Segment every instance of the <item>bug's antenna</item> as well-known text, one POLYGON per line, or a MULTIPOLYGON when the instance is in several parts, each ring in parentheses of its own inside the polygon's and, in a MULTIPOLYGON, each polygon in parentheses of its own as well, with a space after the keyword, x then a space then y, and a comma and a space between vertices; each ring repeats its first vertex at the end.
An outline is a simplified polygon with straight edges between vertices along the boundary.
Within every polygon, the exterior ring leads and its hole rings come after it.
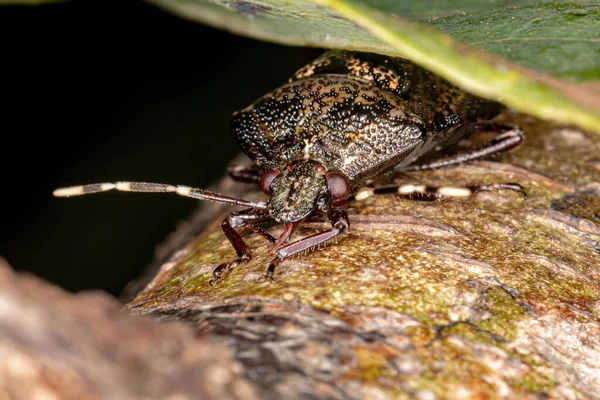
POLYGON ((266 209, 268 205, 264 202, 255 202, 231 197, 197 188, 179 185, 172 185, 156 183, 140 182, 117 182, 115 183, 99 183, 68 187, 56 189, 52 194, 57 197, 67 197, 76 196, 115 190, 129 192, 175 193, 182 196, 197 199, 255 208, 256 209, 266 209))

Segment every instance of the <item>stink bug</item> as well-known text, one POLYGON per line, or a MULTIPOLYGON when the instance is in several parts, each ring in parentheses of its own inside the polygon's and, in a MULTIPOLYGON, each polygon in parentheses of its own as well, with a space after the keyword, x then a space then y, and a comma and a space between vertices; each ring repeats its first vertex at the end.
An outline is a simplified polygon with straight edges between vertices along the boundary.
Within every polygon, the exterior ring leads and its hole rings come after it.
POLYGON ((490 121, 504 109, 501 104, 471 95, 430 72, 405 59, 389 58, 378 55, 331 50, 297 72, 285 85, 262 97, 248 107, 232 115, 232 133, 242 150, 255 164, 252 169, 230 168, 230 175, 236 180, 258 184, 261 190, 270 197, 268 203, 238 199, 192 187, 142 182, 124 182, 93 184, 57 189, 54 196, 65 197, 114 190, 140 192, 172 192, 183 196, 247 207, 242 211, 229 214, 222 223, 224 233, 237 253, 239 258, 222 263, 214 269, 211 285, 223 279, 224 273, 251 259, 251 252, 241 235, 250 232, 257 233, 274 244, 270 252, 274 257, 263 277, 273 278, 276 267, 282 261, 301 252, 312 250, 349 230, 350 222, 345 208, 353 200, 360 200, 373 194, 394 193, 398 196, 418 200, 434 200, 446 197, 468 197, 481 191, 514 190, 524 195, 523 187, 513 183, 475 186, 458 188, 417 185, 360 189, 365 184, 384 174, 394 171, 412 171, 441 168, 492 155, 518 146, 525 139, 522 131, 515 127, 497 126, 490 121), (424 157, 450 147, 477 131, 491 128, 501 132, 490 143, 466 153, 434 159, 424 157), (289 238, 301 222, 314 215, 325 216, 333 228, 288 243, 289 238), (283 223, 286 227, 278 239, 256 225, 269 221, 283 223))

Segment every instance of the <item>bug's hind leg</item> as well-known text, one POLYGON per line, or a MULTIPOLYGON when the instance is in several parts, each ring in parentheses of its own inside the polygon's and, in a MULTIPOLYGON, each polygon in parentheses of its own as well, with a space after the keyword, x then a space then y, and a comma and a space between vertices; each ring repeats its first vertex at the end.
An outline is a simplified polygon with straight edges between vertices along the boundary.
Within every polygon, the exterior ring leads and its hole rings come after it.
POLYGON ((395 170, 401 172, 412 171, 429 170, 436 169, 459 164, 469 161, 475 160, 509 150, 518 146, 522 143, 525 137, 523 131, 515 127, 511 127, 491 125, 494 129, 505 131, 483 146, 469 152, 435 160, 423 164, 411 165, 395 170))
POLYGON ((236 252, 239 258, 221 264, 213 270, 213 278, 208 282, 212 285, 223 280, 223 274, 235 268, 242 263, 246 263, 251 260, 252 255, 249 247, 242 238, 242 234, 246 232, 252 232, 260 235, 270 242, 274 243, 276 239, 268 233, 259 227, 253 224, 270 220, 268 213, 264 210, 247 209, 242 211, 229 214, 222 223, 222 230, 236 252), (236 232, 235 228, 243 228, 240 232, 236 232))
POLYGON ((354 198, 359 201, 363 200, 373 195, 384 194, 395 194, 398 198, 420 201, 431 201, 442 200, 448 198, 467 198, 475 195, 480 192, 488 192, 500 190, 511 190, 521 194, 525 198, 527 197, 524 189, 521 185, 514 183, 499 183, 501 184, 479 185, 474 185, 462 187, 434 186, 407 184, 396 186, 377 188, 364 188, 358 191, 354 198))
POLYGON ((239 182, 259 184, 261 177, 261 171, 255 166, 247 167, 240 165, 230 165, 228 168, 228 173, 232 179, 239 182))

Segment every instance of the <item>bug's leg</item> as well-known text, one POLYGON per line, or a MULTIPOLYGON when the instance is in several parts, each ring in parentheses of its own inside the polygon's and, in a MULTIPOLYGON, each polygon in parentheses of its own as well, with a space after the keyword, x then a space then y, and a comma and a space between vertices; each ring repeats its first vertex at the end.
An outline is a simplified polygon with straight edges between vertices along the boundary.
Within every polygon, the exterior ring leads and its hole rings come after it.
POLYGON ((273 243, 277 240, 274 237, 259 227, 255 226, 254 223, 264 222, 270 219, 268 212, 261 210, 249 209, 229 214, 222 223, 222 230, 236 252, 239 258, 221 264, 213 270, 213 277, 209 282, 212 286, 217 282, 223 280, 224 273, 235 268, 241 264, 247 262, 251 259, 252 255, 249 247, 242 238, 242 234, 249 231, 256 233, 273 243), (235 228, 243 228, 240 232, 236 232, 235 228))
POLYGON ((420 165, 410 165, 397 170, 402 172, 409 171, 415 171, 436 169, 459 164, 492 155, 509 150, 516 147, 522 143, 525 137, 523 131, 515 127, 500 127, 496 126, 497 129, 505 129, 506 131, 497 136, 487 144, 470 152, 436 160, 420 165))
POLYGON ((339 208, 331 208, 327 214, 327 217, 333 228, 303 238, 289 244, 283 246, 277 250, 276 255, 269 265, 265 274, 259 279, 269 279, 274 280, 274 273, 276 268, 282 261, 299 253, 313 251, 318 247, 325 244, 337 236, 348 232, 350 225, 347 212, 343 209, 339 208))
POLYGON ((478 185, 474 185, 462 187, 434 186, 407 184, 396 186, 377 188, 371 188, 367 187, 358 191, 354 198, 359 201, 363 200, 373 195, 384 194, 395 194, 398 198, 420 201, 431 201, 442 200, 446 198, 467 198, 475 195, 480 192, 488 192, 500 190, 511 190, 520 193, 525 199, 527 196, 523 187, 516 183, 499 183, 501 184, 478 185))
POLYGON ((239 165, 232 165, 228 167, 228 173, 232 179, 239 182, 259 184, 261 177, 260 170, 254 166, 250 167, 247 167, 239 165))

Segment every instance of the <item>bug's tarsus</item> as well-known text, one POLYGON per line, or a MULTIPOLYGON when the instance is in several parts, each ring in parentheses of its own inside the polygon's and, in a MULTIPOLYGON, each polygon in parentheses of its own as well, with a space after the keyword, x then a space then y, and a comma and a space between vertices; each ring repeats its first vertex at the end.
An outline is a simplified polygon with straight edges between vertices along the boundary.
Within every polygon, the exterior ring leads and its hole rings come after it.
POLYGON ((510 127, 491 124, 493 128, 500 131, 504 131, 489 142, 481 147, 463 154, 458 154, 453 156, 432 161, 428 163, 417 165, 412 165, 396 170, 402 172, 428 170, 436 169, 459 164, 479 159, 503 152, 519 146, 524 140, 525 136, 522 130, 517 127, 510 127))
POLYGON ((122 181, 122 182, 89 184, 85 185, 68 187, 56 189, 52 194, 57 197, 69 197, 104 192, 111 190, 116 190, 126 192, 168 193, 174 193, 185 197, 247 207, 255 209, 267 209, 267 204, 263 202, 255 202, 231 197, 201 189, 180 185, 172 185, 159 183, 122 181))
POLYGON ((280 258, 276 258, 271 261, 271 262, 268 267, 266 273, 258 278, 259 283, 260 281, 269 280, 275 283, 279 283, 278 282, 274 276, 274 273, 276 268, 282 260, 278 259, 280 258))

